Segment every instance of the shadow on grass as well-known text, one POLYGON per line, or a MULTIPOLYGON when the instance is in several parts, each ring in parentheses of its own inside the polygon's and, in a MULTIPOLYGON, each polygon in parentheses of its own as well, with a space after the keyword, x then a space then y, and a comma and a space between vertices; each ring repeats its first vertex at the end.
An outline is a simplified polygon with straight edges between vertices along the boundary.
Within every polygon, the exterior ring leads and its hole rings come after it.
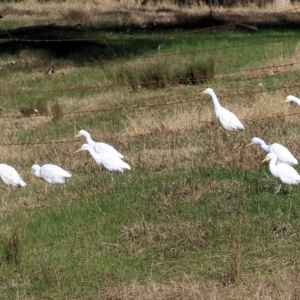
POLYGON ((55 58, 65 58, 70 59, 76 62, 83 62, 89 60, 112 60, 118 58, 124 58, 142 54, 150 50, 158 48, 159 42, 152 40, 150 41, 144 40, 142 41, 133 41, 123 42, 113 41, 108 44, 104 43, 89 41, 76 41, 46 42, 25 42, 27 43, 16 41, 6 42, 0 43, 0 53, 5 54, 15 55, 24 50, 43 50, 47 52, 55 58))

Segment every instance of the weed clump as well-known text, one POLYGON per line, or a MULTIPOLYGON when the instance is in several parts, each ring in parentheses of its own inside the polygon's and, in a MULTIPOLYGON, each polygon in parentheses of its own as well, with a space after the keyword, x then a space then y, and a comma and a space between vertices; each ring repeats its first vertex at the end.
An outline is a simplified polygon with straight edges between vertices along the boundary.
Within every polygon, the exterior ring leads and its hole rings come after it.
POLYGON ((194 64, 192 63, 188 64, 185 69, 179 71, 176 77, 178 78, 178 83, 181 84, 190 84, 192 85, 205 83, 213 79, 214 77, 214 61, 212 60, 207 61, 209 62, 202 62, 194 64))
POLYGON ((61 105, 58 100, 54 100, 56 101, 53 101, 53 103, 51 107, 51 112, 53 116, 52 120, 55 124, 56 123, 62 119, 63 117, 63 109, 61 105))
POLYGON ((47 115, 48 113, 48 101, 43 99, 39 99, 35 104, 28 104, 23 106, 19 108, 20 113, 24 116, 29 117, 32 115, 38 114, 41 115, 47 115))
POLYGON ((7 264, 9 264, 13 262, 18 265, 19 265, 20 261, 20 235, 19 228, 15 227, 9 237, 5 238, 7 239, 3 241, 3 261, 7 264))
POLYGON ((158 89, 164 88, 168 85, 185 84, 201 84, 209 81, 214 78, 214 60, 202 61, 193 61, 183 62, 176 64, 168 59, 165 62, 158 62, 132 66, 128 67, 122 67, 120 71, 116 74, 118 82, 127 83, 135 91, 141 88, 158 89))

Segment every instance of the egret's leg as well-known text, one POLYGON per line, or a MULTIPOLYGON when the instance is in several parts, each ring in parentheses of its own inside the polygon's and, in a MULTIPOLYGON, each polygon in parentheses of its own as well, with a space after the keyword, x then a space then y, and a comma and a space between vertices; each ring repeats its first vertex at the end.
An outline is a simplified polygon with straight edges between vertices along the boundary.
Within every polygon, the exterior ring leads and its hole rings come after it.
POLYGON ((281 188, 281 184, 279 184, 279 185, 274 195, 275 195, 279 192, 281 188))
POLYGON ((114 181, 113 174, 113 172, 110 173, 110 174, 112 181, 114 181))

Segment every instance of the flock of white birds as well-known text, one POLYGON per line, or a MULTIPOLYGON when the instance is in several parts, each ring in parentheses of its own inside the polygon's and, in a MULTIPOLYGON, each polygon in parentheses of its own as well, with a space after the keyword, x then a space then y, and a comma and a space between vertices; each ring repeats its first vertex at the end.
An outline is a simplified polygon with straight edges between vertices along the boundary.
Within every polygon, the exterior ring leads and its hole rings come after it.
MULTIPOLYGON (((300 183, 300 174, 291 166, 298 164, 297 160, 285 146, 275 143, 268 145, 260 138, 254 137, 247 146, 256 144, 260 145, 263 150, 268 153, 266 157, 263 161, 269 161, 269 168, 272 175, 280 180, 281 183, 289 184, 289 186, 300 183)), ((111 174, 114 172, 123 172, 131 169, 130 165, 123 161, 124 156, 111 145, 101 142, 96 142, 92 139, 90 134, 84 130, 80 130, 75 138, 84 136, 88 144, 84 144, 75 152, 88 151, 98 165, 103 165, 111 174)), ((213 89, 208 88, 201 93, 210 95, 213 102, 215 114, 224 129, 230 131, 244 130, 245 128, 236 115, 223 107, 221 105, 213 89)), ((65 183, 66 179, 72 176, 71 173, 54 164, 45 164, 41 166, 34 164, 31 168, 32 173, 37 177, 45 180, 50 184, 61 184, 65 183)), ((2 180, 6 185, 19 186, 25 187, 26 184, 14 168, 5 164, 0 164, 0 176, 2 180)), ((300 107, 300 99, 294 96, 290 95, 286 98, 285 102, 296 102, 300 107)), ((280 183, 275 193, 279 192, 281 185, 280 183)))
MULTIPOLYGON (((86 139, 88 144, 83 144, 81 148, 75 152, 88 151, 94 159, 97 164, 102 165, 110 172, 112 177, 112 172, 119 172, 123 173, 125 169, 131 170, 130 165, 123 161, 124 156, 119 152, 112 146, 106 143, 98 142, 93 141, 89 133, 84 130, 80 130, 75 137, 80 137, 84 136, 86 139)), ((61 184, 65 183, 66 179, 72 176, 71 173, 56 165, 52 164, 45 164, 41 166, 34 164, 31 168, 31 172, 37 177, 43 179, 50 184, 61 184)), ((27 185, 22 179, 17 171, 12 167, 8 165, 4 164, 0 164, 0 176, 2 180, 6 185, 19 186, 25 187, 27 185)))
MULTIPOLYGON (((274 143, 268 146, 261 138, 255 137, 250 141, 252 142, 246 146, 248 146, 256 144, 260 145, 263 150, 268 153, 266 157, 262 162, 269 161, 269 168, 272 175, 280 180, 280 183, 275 193, 276 195, 280 190, 282 182, 290 186, 300 183, 300 176, 296 170, 291 166, 299 164, 297 160, 287 148, 280 144, 274 143)), ((213 101, 215 114, 223 128, 229 131, 245 130, 243 125, 236 115, 231 112, 225 108, 221 106, 221 105, 215 93, 211 88, 208 88, 202 93, 211 95, 213 101)), ((300 107, 300 99, 294 96, 290 95, 285 99, 285 102, 296 102, 300 107)))

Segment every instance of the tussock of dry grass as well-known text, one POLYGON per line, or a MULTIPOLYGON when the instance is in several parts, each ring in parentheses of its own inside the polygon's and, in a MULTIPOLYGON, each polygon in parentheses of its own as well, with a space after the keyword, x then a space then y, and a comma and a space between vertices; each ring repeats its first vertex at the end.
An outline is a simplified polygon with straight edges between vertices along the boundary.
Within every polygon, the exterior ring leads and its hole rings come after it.
POLYGON ((175 221, 171 223, 157 224, 153 224, 142 221, 129 227, 123 227, 119 238, 122 244, 126 243, 126 248, 139 253, 144 249, 153 246, 155 246, 159 243, 166 242, 171 243, 175 250, 180 244, 190 248, 207 246, 209 242, 208 238, 208 234, 202 227, 201 223, 183 222, 175 221))
MULTIPOLYGON (((196 202, 201 201, 204 195, 208 195, 212 193, 221 193, 225 194, 232 191, 234 189, 242 193, 246 188, 244 184, 240 181, 236 180, 227 180, 217 181, 213 180, 205 181, 201 180, 201 181, 191 184, 183 186, 178 188, 174 188, 169 186, 166 187, 163 192, 159 194, 156 198, 165 203, 171 204, 177 202, 196 202)), ((230 208, 230 206, 227 207, 230 208)))
POLYGON ((172 131, 180 129, 184 130, 193 128, 198 127, 201 122, 206 122, 212 120, 211 115, 211 107, 207 106, 199 113, 199 109, 196 106, 185 109, 179 105, 177 106, 173 106, 168 109, 152 110, 149 115, 149 110, 141 110, 137 111, 134 117, 128 116, 128 120, 127 125, 124 131, 125 135, 133 134, 138 135, 160 130, 160 128, 165 128, 163 129, 172 131))

